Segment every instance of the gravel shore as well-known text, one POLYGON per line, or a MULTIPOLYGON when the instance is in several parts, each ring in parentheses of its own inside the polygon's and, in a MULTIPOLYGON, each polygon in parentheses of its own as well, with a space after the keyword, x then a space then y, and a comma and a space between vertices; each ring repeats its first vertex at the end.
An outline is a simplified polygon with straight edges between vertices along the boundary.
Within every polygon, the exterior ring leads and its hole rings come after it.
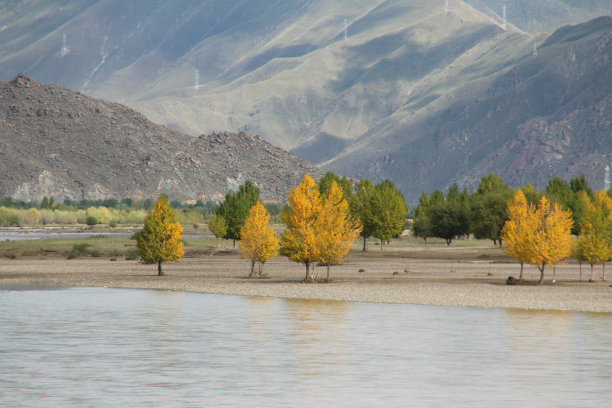
POLYGON ((508 275, 518 276, 519 266, 515 264, 473 260, 459 261, 424 259, 409 259, 369 256, 349 258, 345 264, 332 268, 330 284, 322 282, 326 272, 324 267, 315 268, 319 283, 309 284, 300 283, 304 276, 305 268, 281 257, 276 258, 265 265, 266 278, 248 279, 249 263, 234 254, 228 255, 185 258, 178 262, 164 264, 165 276, 156 277, 156 265, 142 265, 134 261, 85 258, 72 260, 58 259, 29 259, 3 260, 0 264, 0 287, 106 287, 152 289, 264 297, 272 297, 455 306, 596 312, 612 312, 612 288, 609 282, 603 282, 598 270, 595 282, 589 284, 590 271, 585 267, 580 282, 578 265, 573 264, 557 267, 557 283, 551 284, 552 271, 548 271, 545 286, 534 285, 540 275, 534 267, 526 268, 526 284, 508 287, 504 282, 508 275))

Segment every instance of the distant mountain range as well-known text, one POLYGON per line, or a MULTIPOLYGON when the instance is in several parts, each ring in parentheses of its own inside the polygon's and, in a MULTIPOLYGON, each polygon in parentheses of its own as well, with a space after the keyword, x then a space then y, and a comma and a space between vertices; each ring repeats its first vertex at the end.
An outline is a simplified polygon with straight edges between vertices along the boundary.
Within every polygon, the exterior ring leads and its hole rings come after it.
POLYGON ((280 202, 285 200, 290 189, 298 184, 306 172, 319 179, 323 172, 303 160, 258 138, 241 133, 218 133, 194 138, 153 123, 137 112, 119 104, 93 99, 62 87, 41 84, 22 74, 10 82, 0 82, 0 197, 10 196, 18 200, 37 201, 50 196, 61 202, 67 197, 74 200, 116 198, 144 199, 167 193, 171 198, 186 201, 220 201, 228 191, 234 191, 249 178, 260 188, 262 199, 280 202))
POLYGON ((483 173, 493 171, 514 186, 528 181, 540 186, 551 176, 572 177, 584 172, 595 188, 603 187, 603 169, 610 156, 610 56, 611 19, 595 17, 612 14, 610 0, 448 0, 425 1, 415 0, 243 0, 239 1, 135 0, 128 2, 116 0, 3 1, 0 5, 0 79, 9 80, 22 71, 41 82, 59 84, 95 97, 124 103, 156 122, 191 135, 224 131, 256 133, 272 144, 288 149, 318 165, 355 178, 392 179, 412 202, 421 192, 445 188, 454 182, 472 188, 483 173), (549 34, 564 25, 582 23, 549 34))

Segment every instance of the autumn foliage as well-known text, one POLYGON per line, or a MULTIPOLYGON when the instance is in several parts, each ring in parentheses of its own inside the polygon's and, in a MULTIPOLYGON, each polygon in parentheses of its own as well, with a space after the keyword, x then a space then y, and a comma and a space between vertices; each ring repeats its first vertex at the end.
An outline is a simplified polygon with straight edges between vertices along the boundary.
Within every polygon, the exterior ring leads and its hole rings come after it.
POLYGON ((180 259, 184 254, 182 236, 183 228, 181 224, 176 221, 176 214, 169 204, 167 196, 163 195, 159 197, 153 208, 145 218, 143 229, 136 234, 137 246, 140 257, 145 261, 158 263, 158 276, 163 275, 162 266, 162 261, 174 261, 180 259))
POLYGON ((503 227, 501 237, 508 247, 504 249, 509 255, 523 263, 528 263, 537 266, 540 272, 539 285, 543 282, 546 264, 554 266, 571 255, 573 242, 571 232, 573 223, 570 211, 564 210, 556 203, 551 205, 544 195, 540 200, 537 207, 527 203, 524 194, 519 190, 508 207, 509 219, 503 227))
POLYGON ((315 241, 318 248, 319 258, 319 262, 327 266, 327 279, 329 282, 330 266, 342 263, 342 262, 360 233, 361 227, 359 220, 353 218, 349 212, 349 204, 343 197, 343 192, 336 182, 332 181, 327 197, 322 206, 321 211, 316 219, 314 231, 315 235, 315 241))
POLYGON ((260 201, 257 201, 255 205, 251 207, 250 212, 241 231, 240 249, 242 257, 250 260, 251 264, 251 269, 249 277, 255 277, 255 264, 259 261, 259 269, 258 273, 261 277, 263 266, 266 261, 278 254, 279 244, 272 228, 268 225, 270 216, 267 211, 260 201))

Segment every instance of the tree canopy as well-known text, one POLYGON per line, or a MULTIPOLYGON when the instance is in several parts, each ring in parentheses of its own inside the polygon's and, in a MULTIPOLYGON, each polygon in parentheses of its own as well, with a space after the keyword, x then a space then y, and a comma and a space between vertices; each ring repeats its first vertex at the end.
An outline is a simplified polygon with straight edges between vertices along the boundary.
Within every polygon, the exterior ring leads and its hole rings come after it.
POLYGON ((174 211, 170 206, 166 195, 161 195, 145 219, 143 229, 137 233, 136 238, 138 251, 141 258, 147 262, 158 262, 158 276, 163 275, 162 266, 162 261, 172 261, 180 259, 184 255, 182 236, 183 228, 181 224, 176 221, 176 215, 174 211))
POLYGON ((251 263, 251 269, 249 277, 255 276, 255 265, 258 261, 260 266, 258 273, 261 277, 264 264, 271 258, 278 255, 279 243, 272 228, 268 225, 270 216, 267 211, 260 201, 257 201, 255 205, 250 209, 250 212, 241 231, 241 237, 240 248, 242 257, 248 259, 251 263))
POLYGON ((233 240, 235 245, 235 241, 240 239, 241 230, 249 214, 250 209, 259 199, 260 191, 249 179, 244 184, 240 186, 238 192, 228 192, 224 201, 217 208, 215 214, 222 216, 226 220, 227 226, 227 230, 224 238, 233 240))

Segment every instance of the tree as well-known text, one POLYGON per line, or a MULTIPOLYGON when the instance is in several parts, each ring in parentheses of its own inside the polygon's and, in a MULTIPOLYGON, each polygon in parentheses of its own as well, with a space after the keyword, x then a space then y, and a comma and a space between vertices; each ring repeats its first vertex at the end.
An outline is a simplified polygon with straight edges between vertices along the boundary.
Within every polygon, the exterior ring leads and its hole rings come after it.
POLYGON ((571 255, 572 250, 571 229, 573 223, 571 213, 566 210, 562 210, 560 206, 556 203, 551 207, 547 198, 543 195, 532 217, 534 235, 527 248, 529 263, 536 265, 540 271, 540 279, 538 283, 543 284, 545 265, 553 265, 553 267, 561 260, 571 255))
POLYGON ((372 236, 380 240, 381 252, 384 242, 398 236, 403 232, 407 213, 407 208, 402 194, 398 191, 390 180, 385 180, 375 186, 370 197, 369 202, 371 222, 370 227, 372 232, 372 236))
POLYGON ((526 197, 520 188, 516 193, 512 202, 508 202, 508 206, 507 210, 508 218, 504 225, 500 236, 502 241, 507 245, 503 249, 508 255, 520 262, 520 269, 519 282, 523 279, 524 263, 529 263, 530 257, 528 249, 535 234, 535 210, 531 204, 527 202, 526 197))
POLYGON ((278 254, 279 243, 272 228, 268 225, 270 216, 267 211, 260 201, 256 201, 258 202, 252 207, 243 227, 241 231, 241 237, 240 248, 242 257, 250 260, 251 264, 251 269, 249 277, 255 276, 255 265, 257 261, 260 264, 258 274, 262 275, 263 266, 266 261, 278 254))
POLYGON ((153 208, 145 218, 143 229, 137 233, 136 237, 139 254, 142 259, 149 262, 158 262, 158 276, 162 276, 162 261, 174 261, 179 259, 184 255, 182 236, 183 228, 180 223, 176 221, 176 214, 170 206, 166 195, 161 195, 158 199, 153 208))
POLYGON ((227 192, 225 201, 218 206, 215 214, 223 216, 227 223, 227 231, 224 238, 228 239, 232 239, 235 247, 235 241, 240 239, 240 235, 241 229, 249 214, 250 209, 259 199, 260 190, 248 179, 244 184, 240 186, 238 192, 227 192))
POLYGON ((373 223, 370 205, 370 198, 374 188, 370 180, 366 179, 362 179, 357 184, 356 189, 357 189, 356 193, 352 195, 350 202, 350 210, 352 215, 360 220, 362 227, 360 234, 363 239, 363 251, 367 251, 367 239, 372 235, 373 223))
POLYGON ((324 198, 328 195, 331 187, 331 183, 335 181, 340 188, 341 189, 343 198, 348 202, 351 198, 353 191, 353 187, 349 179, 345 176, 341 178, 341 177, 334 173, 329 170, 319 181, 318 186, 321 197, 324 198))
POLYGON ((433 236, 433 235, 430 217, 431 201, 429 196, 424 192, 423 192, 419 200, 419 203, 415 211, 413 226, 413 235, 417 237, 423 238, 427 245, 427 238, 433 236))
POLYGON ((300 184, 291 190, 288 196, 288 204, 281 213, 281 217, 287 228, 281 237, 280 242, 280 253, 295 262, 304 263, 306 267, 306 275, 304 281, 311 282, 310 269, 310 264, 319 260, 319 247, 316 242, 315 231, 315 222, 322 208, 321 197, 313 179, 307 173, 300 184))
POLYGON ((470 203, 470 218, 471 230, 476 239, 492 239, 495 243, 501 240, 500 236, 502 228, 507 218, 507 203, 512 197, 511 191, 500 178, 491 173, 487 176, 483 176, 476 193, 471 196, 470 203))
POLYGON ((336 265, 341 263, 360 233, 361 227, 360 223, 350 215, 348 202, 343 198, 343 192, 334 179, 332 180, 328 194, 325 200, 320 213, 316 220, 315 229, 316 243, 318 247, 319 261, 327 266, 327 275, 326 280, 329 281, 330 269, 332 265, 336 265))
POLYGON ((581 222, 579 240, 577 244, 577 252, 591 267, 591 282, 594 278, 593 267, 595 263, 602 263, 603 272, 601 280, 605 280, 605 265, 612 256, 612 199, 603 191, 597 191, 591 199, 585 191, 578 191, 578 198, 583 210, 583 214, 581 222))
POLYGON ((469 200, 466 192, 460 193, 456 184, 449 188, 447 195, 444 199, 436 199, 434 204, 433 198, 430 213, 430 219, 433 236, 444 239, 449 246, 455 238, 469 234, 470 223, 469 210, 469 200))
POLYGON ((215 236, 217 240, 217 251, 219 251, 219 239, 224 237, 227 233, 227 223, 225 219, 222 215, 217 214, 213 214, 210 221, 209 225, 209 229, 215 236))

